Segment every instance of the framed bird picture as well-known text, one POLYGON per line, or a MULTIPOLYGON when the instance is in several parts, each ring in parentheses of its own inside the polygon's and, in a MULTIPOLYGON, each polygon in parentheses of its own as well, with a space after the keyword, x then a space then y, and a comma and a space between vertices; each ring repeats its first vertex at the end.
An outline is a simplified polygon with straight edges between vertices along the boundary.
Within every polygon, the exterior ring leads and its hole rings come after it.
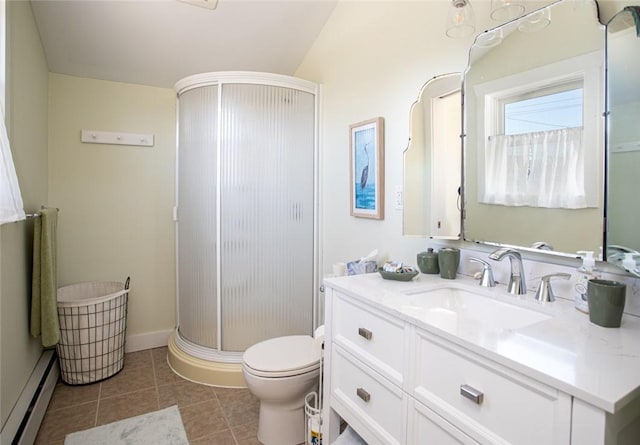
POLYGON ((351 216, 375 219, 384 219, 384 120, 381 116, 356 124, 350 125, 350 188, 351 216))

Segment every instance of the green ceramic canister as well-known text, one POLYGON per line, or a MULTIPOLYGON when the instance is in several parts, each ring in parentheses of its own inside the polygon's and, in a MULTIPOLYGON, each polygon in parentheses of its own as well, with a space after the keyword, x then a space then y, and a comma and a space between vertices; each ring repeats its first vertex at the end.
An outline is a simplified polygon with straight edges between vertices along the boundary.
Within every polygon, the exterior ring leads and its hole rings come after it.
POLYGON ((591 322, 600 326, 614 328, 620 327, 626 299, 626 284, 619 282, 600 279, 592 279, 588 281, 587 293, 588 299, 589 317, 591 322))
POLYGON ((455 279, 459 265, 460 261, 460 249, 450 247, 446 247, 439 250, 438 257, 440 273, 441 278, 448 279, 455 279))
POLYGON ((422 273, 427 274, 439 274, 440 270, 438 260, 438 253, 434 252, 434 248, 428 248, 427 252, 421 252, 417 254, 417 263, 418 267, 422 273))

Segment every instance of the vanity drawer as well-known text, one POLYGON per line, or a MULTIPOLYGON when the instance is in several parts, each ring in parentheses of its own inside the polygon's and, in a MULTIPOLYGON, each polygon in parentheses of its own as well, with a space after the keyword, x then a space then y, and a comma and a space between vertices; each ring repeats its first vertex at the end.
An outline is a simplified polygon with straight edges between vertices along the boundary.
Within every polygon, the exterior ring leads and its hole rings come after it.
POLYGON ((388 315, 365 306, 337 292, 334 300, 332 317, 333 321, 333 341, 352 353, 362 361, 399 386, 403 385, 403 367, 406 349, 405 340, 405 328, 403 322, 388 315))
POLYGON ((421 403, 411 398, 409 402, 407 442, 409 444, 460 445, 479 445, 479 443, 421 403))
POLYGON ((353 421, 349 416, 355 416, 359 424, 365 425, 371 434, 383 444, 397 444, 404 443, 404 434, 403 401, 406 397, 405 393, 398 387, 381 376, 353 357, 350 353, 339 347, 333 347, 331 357, 331 389, 332 407, 342 405, 343 409, 341 414, 347 422, 353 421))
POLYGON ((415 397, 450 422, 459 426, 474 439, 481 443, 506 443, 539 445, 568 444, 570 440, 571 400, 570 396, 477 355, 461 347, 449 343, 432 334, 418 330, 416 340, 416 371, 413 384, 415 397))

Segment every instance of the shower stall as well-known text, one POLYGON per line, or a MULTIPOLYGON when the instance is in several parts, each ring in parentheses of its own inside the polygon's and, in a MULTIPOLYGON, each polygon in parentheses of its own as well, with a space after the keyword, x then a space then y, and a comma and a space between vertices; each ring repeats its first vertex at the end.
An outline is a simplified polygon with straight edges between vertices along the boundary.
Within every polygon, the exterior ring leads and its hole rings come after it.
POLYGON ((169 342, 169 363, 177 373, 193 381, 222 386, 244 386, 240 366, 243 350, 260 341, 284 335, 311 334, 317 320, 318 258, 318 173, 318 85, 288 76, 250 72, 225 72, 194 75, 179 81, 175 87, 178 97, 178 138, 176 187, 177 303, 177 327, 169 342))

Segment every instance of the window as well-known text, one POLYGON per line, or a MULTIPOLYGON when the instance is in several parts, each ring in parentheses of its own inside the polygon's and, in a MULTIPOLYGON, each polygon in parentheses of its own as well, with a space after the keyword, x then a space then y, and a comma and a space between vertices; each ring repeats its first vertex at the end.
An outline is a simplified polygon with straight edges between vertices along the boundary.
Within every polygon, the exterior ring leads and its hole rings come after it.
POLYGON ((601 54, 593 53, 549 64, 477 85, 473 88, 479 104, 477 119, 479 129, 477 143, 478 151, 478 200, 485 204, 573 209, 599 206, 600 165, 602 136, 602 124, 598 110, 602 108, 597 91, 602 91, 603 80, 599 72, 602 66, 601 54), (595 93, 585 95, 585 90, 595 93))
POLYGON ((500 109, 502 116, 500 120, 502 125, 502 134, 509 135, 578 127, 583 127, 583 91, 582 82, 572 82, 555 87, 540 89, 501 100, 500 109))

